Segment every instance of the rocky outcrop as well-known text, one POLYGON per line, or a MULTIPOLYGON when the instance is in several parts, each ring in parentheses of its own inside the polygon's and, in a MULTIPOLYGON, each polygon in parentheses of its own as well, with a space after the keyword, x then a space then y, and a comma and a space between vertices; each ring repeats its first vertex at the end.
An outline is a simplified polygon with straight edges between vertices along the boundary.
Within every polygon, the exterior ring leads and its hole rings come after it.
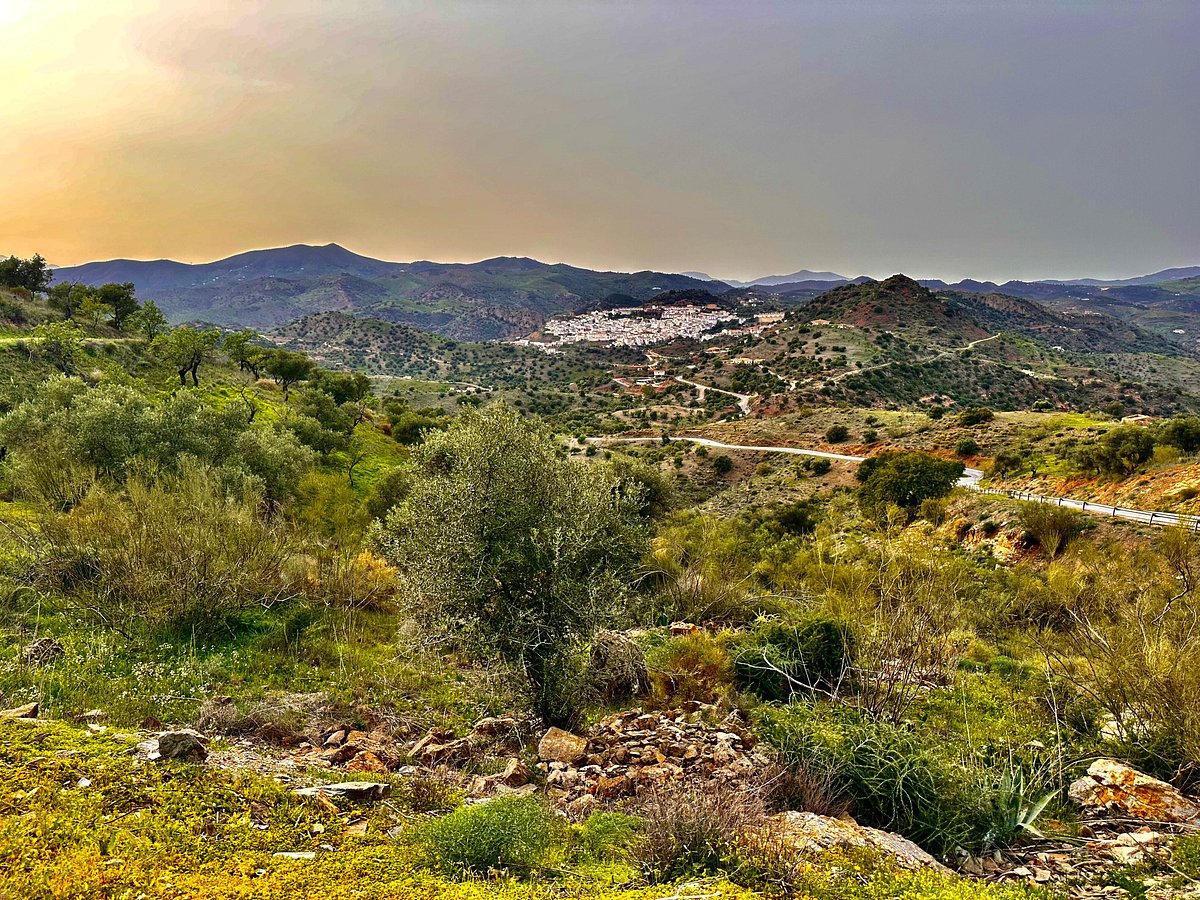
MULTIPOLYGON (((593 804, 579 801, 587 796, 602 804, 638 794, 644 788, 656 788, 684 782, 717 780, 738 786, 750 787, 770 765, 766 757, 753 750, 754 740, 735 715, 716 722, 717 708, 689 701, 676 711, 650 712, 636 709, 606 717, 584 738, 577 735, 560 756, 574 756, 570 763, 560 758, 546 757, 537 765, 546 775, 546 794, 575 813, 590 809, 593 804), (575 757, 575 749, 583 745, 585 752, 575 757)), ((555 746, 566 740, 560 735, 554 735, 555 746)))
POLYGON ((1073 783, 1067 793, 1086 815, 1099 816, 1114 816, 1160 822, 1179 823, 1194 822, 1200 819, 1200 806, 1169 784, 1137 771, 1125 764, 1113 759, 1099 759, 1091 764, 1086 775, 1073 783))
POLYGON ((943 871, 949 871, 933 857, 914 843, 901 835, 860 825, 851 819, 842 819, 805 812, 786 812, 773 817, 761 835, 766 839, 779 842, 801 853, 809 853, 841 848, 865 848, 896 861, 901 867, 911 869, 931 868, 943 871))

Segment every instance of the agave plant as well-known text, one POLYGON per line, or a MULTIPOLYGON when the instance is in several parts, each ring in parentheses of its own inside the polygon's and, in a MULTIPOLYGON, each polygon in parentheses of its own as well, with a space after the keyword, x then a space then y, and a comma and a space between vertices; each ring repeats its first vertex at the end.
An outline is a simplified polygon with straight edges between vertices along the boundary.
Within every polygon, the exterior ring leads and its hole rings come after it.
POLYGON ((1024 771, 1021 767, 1010 763, 1000 780, 991 802, 992 812, 992 826, 985 838, 987 845, 994 848, 1009 845, 1024 834, 1039 838, 1043 837, 1042 833, 1035 827, 1035 823, 1055 795, 1056 791, 1051 791, 1034 799, 1027 796, 1027 785, 1024 771))

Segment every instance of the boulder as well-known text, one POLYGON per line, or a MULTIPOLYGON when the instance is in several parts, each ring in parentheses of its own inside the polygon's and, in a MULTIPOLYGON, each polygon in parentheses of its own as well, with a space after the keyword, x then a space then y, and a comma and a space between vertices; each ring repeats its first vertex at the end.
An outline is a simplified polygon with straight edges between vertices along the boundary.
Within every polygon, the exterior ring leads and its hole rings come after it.
POLYGON ((530 771, 523 761, 517 758, 510 758, 505 768, 499 777, 499 783, 509 787, 519 787, 528 783, 530 778, 530 771))
POLYGON ((543 736, 538 745, 538 759, 544 761, 553 761, 571 764, 580 760, 587 755, 588 739, 571 733, 556 727, 551 727, 543 736))
POLYGON ((9 709, 0 710, 0 718, 15 719, 34 719, 38 717, 40 707, 37 702, 27 704, 9 709))
POLYGON ((198 732, 188 729, 163 732, 158 736, 157 747, 157 758, 183 761, 188 762, 203 762, 208 756, 207 744, 209 739, 198 732))
POLYGON ((367 782, 362 781, 327 784, 298 789, 294 792, 299 796, 311 798, 330 797, 339 797, 358 802, 362 802, 386 799, 390 795, 391 787, 388 783, 367 782))
POLYGON ((930 868, 945 872, 949 871, 933 857, 914 843, 901 835, 860 825, 851 819, 842 819, 805 812, 787 812, 772 817, 761 835, 766 839, 780 842, 803 853, 819 852, 836 848, 866 848, 894 860, 900 867, 912 870, 930 868))
POLYGON ((1137 771, 1118 760, 1103 758, 1092 763, 1086 775, 1073 783, 1067 793, 1086 815, 1109 815, 1160 822, 1186 823, 1200 820, 1200 806, 1169 784, 1137 771))

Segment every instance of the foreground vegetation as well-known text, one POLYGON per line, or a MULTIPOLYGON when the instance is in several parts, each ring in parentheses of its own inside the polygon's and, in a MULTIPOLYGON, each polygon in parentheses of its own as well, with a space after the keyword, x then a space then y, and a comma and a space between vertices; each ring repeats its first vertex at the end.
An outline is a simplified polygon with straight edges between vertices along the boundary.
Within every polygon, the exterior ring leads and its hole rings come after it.
MULTIPOLYGON (((436 409, 373 393, 367 379, 322 369, 305 355, 265 345, 251 334, 187 328, 135 333, 146 307, 90 314, 12 292, 14 340, 0 348, 7 379, 0 422, 0 705, 41 704, 41 721, 0 721, 0 893, 24 896, 604 896, 1011 897, 1039 891, 988 886, 929 869, 914 874, 863 853, 816 857, 762 838, 771 814, 787 810, 852 815, 863 825, 899 832, 951 864, 1079 828, 1065 788, 1097 755, 1116 755, 1189 791, 1200 784, 1200 647, 1193 626, 1200 604, 1200 537, 1181 531, 1148 531, 955 489, 965 459, 989 451, 1002 478, 1004 447, 986 448, 995 416, 981 408, 954 409, 955 427, 980 438, 955 453, 907 431, 857 467, 714 453, 669 442, 607 451, 501 403, 436 409), (394 786, 391 801, 360 807, 314 804, 237 757, 243 736, 265 758, 312 738, 309 719, 373 726, 408 741, 435 727, 462 734, 483 716, 512 715, 536 734, 553 724, 583 731, 613 708, 676 708, 696 700, 741 718, 771 758, 771 778, 737 799, 691 786, 611 804, 571 823, 539 796, 466 804, 462 776, 491 774, 496 760, 473 760, 462 773, 370 774, 394 786), (189 723, 206 729, 230 766, 145 761, 120 734, 189 723)), ((1099 448, 1073 454, 1071 465, 1100 465, 1110 477, 1152 464, 1161 445, 1194 454, 1192 421, 1182 418, 1139 432, 1106 420, 1099 448)), ((822 440, 841 445, 859 436, 854 412, 813 413, 822 440)), ((1026 431, 1021 466, 1067 448, 1055 431, 1026 431)), ((861 426, 880 433, 890 425, 870 412, 861 426)), ((336 773, 298 771, 299 780, 327 780, 336 773)), ((514 752, 535 764, 529 744, 514 752)))

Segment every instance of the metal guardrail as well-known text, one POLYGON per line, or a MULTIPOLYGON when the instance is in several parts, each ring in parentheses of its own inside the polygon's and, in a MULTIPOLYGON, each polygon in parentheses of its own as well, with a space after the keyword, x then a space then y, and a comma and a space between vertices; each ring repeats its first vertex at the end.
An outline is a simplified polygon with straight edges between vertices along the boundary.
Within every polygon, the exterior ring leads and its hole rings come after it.
POLYGON ((1049 497, 1021 491, 975 488, 982 493, 1004 496, 1014 499, 1048 504, 1094 514, 1107 516, 1154 526, 1165 527, 1179 526, 1200 534, 1200 517, 1168 512, 1139 510, 1060 497, 1049 497))

